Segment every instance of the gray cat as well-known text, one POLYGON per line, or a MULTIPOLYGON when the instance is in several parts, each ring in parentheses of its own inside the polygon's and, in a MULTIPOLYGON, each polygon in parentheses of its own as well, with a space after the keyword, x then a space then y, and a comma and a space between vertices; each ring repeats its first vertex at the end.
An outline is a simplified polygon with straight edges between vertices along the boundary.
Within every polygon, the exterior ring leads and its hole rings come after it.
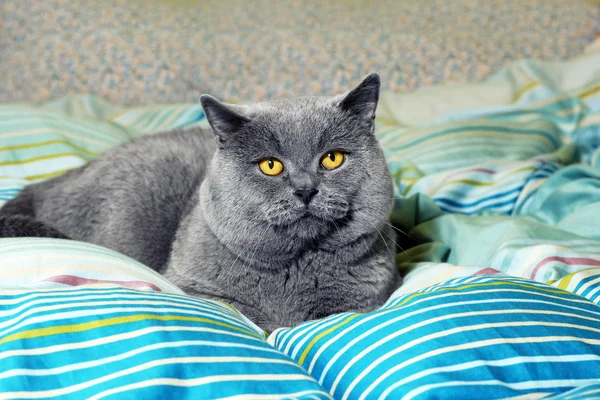
MULTIPOLYGON (((196 128, 147 136, 121 145, 86 165, 53 179, 29 186, 1 210, 5 222, 17 215, 24 215, 44 224, 44 233, 102 245, 134 258, 158 271, 189 294, 229 302, 266 331, 346 311, 366 312, 382 304, 399 284, 399 276, 394 264, 395 250, 394 234, 387 222, 392 208, 392 181, 381 149, 374 135, 374 118, 379 96, 380 78, 372 73, 347 95, 335 97, 312 97, 242 106, 226 105, 209 96, 202 96, 201 102, 213 132, 196 128)), ((16 231, 14 222, 4 236, 16 231)))

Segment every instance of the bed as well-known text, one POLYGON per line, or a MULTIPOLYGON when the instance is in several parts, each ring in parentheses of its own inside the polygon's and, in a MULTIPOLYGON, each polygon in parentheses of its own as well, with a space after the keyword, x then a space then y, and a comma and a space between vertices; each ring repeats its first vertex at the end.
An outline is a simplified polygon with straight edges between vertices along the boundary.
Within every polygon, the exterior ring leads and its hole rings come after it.
MULTIPOLYGON (((334 398, 338 399, 509 398, 591 399, 600 396, 600 52, 593 46, 585 53, 566 62, 519 61, 480 83, 437 86, 406 94, 387 91, 381 95, 376 130, 394 178, 397 199, 392 221, 399 230, 397 264, 404 276, 404 284, 380 309, 368 314, 346 313, 277 330, 268 336, 228 304, 187 297, 176 287, 146 267, 122 255, 94 245, 65 240, 24 238, 0 240, 0 398, 334 398)), ((27 184, 55 176, 87 162, 109 148, 137 136, 170 129, 207 125, 201 106, 193 103, 123 108, 91 95, 40 103, 16 103, 0 105, 0 203, 12 198, 27 184)))

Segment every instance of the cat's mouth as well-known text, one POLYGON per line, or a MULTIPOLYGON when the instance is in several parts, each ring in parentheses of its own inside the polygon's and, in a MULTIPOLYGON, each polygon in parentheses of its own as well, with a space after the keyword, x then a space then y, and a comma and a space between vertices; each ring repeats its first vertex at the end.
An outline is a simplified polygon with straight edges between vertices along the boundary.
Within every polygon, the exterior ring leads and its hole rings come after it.
POLYGON ((322 219, 316 216, 312 213, 310 211, 306 210, 297 217, 291 221, 290 221, 289 225, 301 223, 322 222, 322 219))
POLYGON ((323 210, 312 210, 308 208, 298 213, 293 217, 282 223, 276 224, 283 228, 307 228, 307 227, 319 229, 325 229, 337 221, 339 221, 345 217, 346 213, 333 215, 325 212, 319 212, 323 210))
POLYGON ((331 201, 326 203, 312 203, 308 206, 292 206, 288 203, 283 202, 278 206, 265 211, 266 222, 270 225, 277 229, 302 231, 305 230, 314 233, 314 231, 328 231, 331 225, 340 225, 347 216, 350 208, 348 203, 340 201, 336 202, 331 201))

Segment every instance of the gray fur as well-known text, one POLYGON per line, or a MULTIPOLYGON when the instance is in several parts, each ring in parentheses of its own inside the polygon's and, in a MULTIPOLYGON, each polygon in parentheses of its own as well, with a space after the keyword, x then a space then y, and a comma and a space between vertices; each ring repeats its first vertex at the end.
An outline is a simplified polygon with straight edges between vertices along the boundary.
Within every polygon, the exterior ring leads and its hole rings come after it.
POLYGON ((393 230, 387 225, 392 205, 392 182, 383 154, 374 135, 374 115, 379 93, 379 77, 373 73, 347 95, 331 98, 314 97, 257 104, 243 107, 226 105, 209 96, 202 96, 202 104, 214 132, 196 129, 158 134, 131 141, 110 151, 86 165, 57 178, 30 186, 2 209, 3 213, 29 215, 74 239, 106 246, 136 259, 160 272, 190 295, 227 301, 267 331, 344 311, 369 311, 382 304, 397 286, 400 281, 394 263, 395 247, 393 230), (318 162, 329 149, 347 152, 345 162, 337 169, 325 170, 318 162), (258 169, 257 162, 267 157, 274 157, 284 162, 284 172, 278 176, 267 176, 258 169), (293 192, 299 189, 319 190, 308 206, 293 192))

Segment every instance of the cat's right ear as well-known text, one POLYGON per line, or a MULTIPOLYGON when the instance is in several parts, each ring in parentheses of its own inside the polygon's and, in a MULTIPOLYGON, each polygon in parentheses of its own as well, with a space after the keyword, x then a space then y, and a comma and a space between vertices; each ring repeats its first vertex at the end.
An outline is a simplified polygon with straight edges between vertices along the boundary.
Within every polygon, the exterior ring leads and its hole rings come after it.
POLYGON ((220 147, 233 135, 235 135, 246 123, 250 122, 250 118, 242 114, 241 107, 228 105, 209 95, 203 95, 200 99, 201 104, 208 121, 212 128, 220 147))

